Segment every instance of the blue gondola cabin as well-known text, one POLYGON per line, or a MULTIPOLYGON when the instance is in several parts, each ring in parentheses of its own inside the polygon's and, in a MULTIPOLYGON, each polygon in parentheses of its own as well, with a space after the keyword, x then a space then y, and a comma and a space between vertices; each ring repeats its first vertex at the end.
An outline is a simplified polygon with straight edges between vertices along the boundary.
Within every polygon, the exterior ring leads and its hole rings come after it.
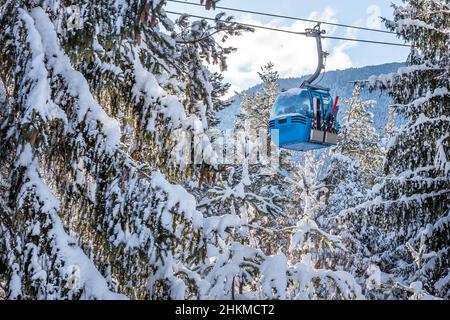
POLYGON ((281 148, 300 151, 305 151, 324 148, 337 144, 338 138, 339 125, 337 121, 338 107, 338 97, 332 98, 327 90, 312 88, 295 88, 282 93, 276 100, 273 107, 269 123, 269 131, 272 141, 281 148))

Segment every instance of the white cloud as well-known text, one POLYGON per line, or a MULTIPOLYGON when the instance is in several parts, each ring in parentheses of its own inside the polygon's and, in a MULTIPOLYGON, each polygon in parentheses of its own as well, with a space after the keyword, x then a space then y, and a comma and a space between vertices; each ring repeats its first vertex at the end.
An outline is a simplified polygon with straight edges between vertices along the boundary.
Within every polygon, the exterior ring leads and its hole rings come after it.
POLYGON ((366 26, 370 28, 379 29, 381 29, 382 23, 380 18, 381 14, 381 9, 379 6, 375 5, 369 5, 366 11, 369 16, 366 21, 366 26))
MULTIPOLYGON (((342 69, 352 67, 353 64, 350 57, 346 51, 352 48, 357 46, 357 43, 353 41, 342 41, 334 47, 332 51, 330 56, 327 61, 328 70, 342 69)), ((348 28, 345 35, 346 38, 357 38, 357 33, 356 29, 348 28)), ((363 20, 358 20, 353 23, 354 26, 361 26, 363 20)))
MULTIPOLYGON (((226 80, 232 84, 233 90, 242 91, 260 82, 257 73, 263 65, 272 62, 281 77, 297 77, 312 73, 316 69, 317 53, 315 39, 303 36, 258 29, 253 33, 246 33, 242 36, 232 38, 225 44, 239 49, 228 57, 228 69, 224 74, 226 80)), ((352 61, 346 51, 356 44, 345 42, 338 42, 325 39, 323 42, 324 50, 330 53, 327 62, 327 70, 344 69, 352 66, 352 61)), ((313 24, 297 21, 287 27, 282 25, 282 20, 273 20, 265 24, 249 16, 238 19, 244 23, 260 25, 294 31, 303 32, 305 28, 311 28, 313 24)), ((328 6, 323 12, 312 12, 308 18, 312 19, 336 22, 336 12, 328 6)), ((329 35, 334 33, 336 28, 331 26, 323 26, 329 35)))

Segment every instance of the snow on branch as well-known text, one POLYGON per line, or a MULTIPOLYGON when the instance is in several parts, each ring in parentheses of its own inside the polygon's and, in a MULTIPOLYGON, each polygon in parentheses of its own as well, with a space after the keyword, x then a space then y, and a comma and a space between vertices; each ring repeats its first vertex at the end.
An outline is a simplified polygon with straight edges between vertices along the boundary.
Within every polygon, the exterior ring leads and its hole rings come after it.
POLYGON ((110 118, 99 104, 95 100, 90 91, 89 85, 83 75, 72 67, 69 57, 64 53, 59 44, 56 32, 52 23, 41 7, 36 7, 31 10, 31 16, 34 20, 35 29, 32 34, 39 34, 42 41, 43 52, 47 61, 47 66, 51 68, 53 76, 60 75, 65 83, 71 96, 77 99, 76 109, 77 121, 79 123, 84 121, 88 124, 87 133, 95 137, 99 131, 104 137, 104 141, 103 146, 107 152, 111 153, 116 149, 119 144, 121 132, 118 122, 114 119, 110 118))
POLYGON ((355 299, 360 300, 364 299, 361 289, 352 275, 343 271, 335 271, 319 269, 314 268, 310 256, 306 255, 301 262, 293 266, 290 266, 287 271, 289 280, 292 281, 293 285, 291 289, 288 289, 295 299, 307 300, 320 298, 320 288, 325 288, 328 293, 327 299, 355 299))
MULTIPOLYGON (((37 32, 41 37, 47 63, 51 67, 54 74, 61 75, 67 84, 70 94, 77 99, 77 109, 78 122, 87 121, 89 125, 88 132, 94 134, 98 130, 105 134, 105 148, 112 154, 119 152, 123 155, 119 148, 120 130, 118 122, 114 119, 109 117, 103 109, 95 100, 90 91, 89 85, 83 75, 79 72, 74 70, 69 59, 60 48, 53 25, 45 13, 40 7, 32 9, 31 15, 34 19, 37 32)), ((175 96, 167 95, 157 83, 155 77, 143 68, 139 59, 135 59, 136 77, 136 86, 134 93, 144 90, 146 99, 151 100, 160 97, 167 107, 165 114, 171 118, 172 122, 194 127, 197 130, 202 130, 201 123, 195 116, 187 117, 183 107, 175 96)), ((153 187, 165 191, 169 196, 168 211, 178 204, 180 210, 186 213, 188 220, 192 219, 195 225, 199 224, 198 213, 195 209, 195 201, 192 196, 188 197, 188 193, 181 187, 169 184, 161 174, 156 174, 150 179, 153 187)))
POLYGON ((302 218, 304 219, 299 220, 296 227, 299 230, 295 232, 291 238, 291 242, 290 244, 289 251, 293 250, 298 246, 302 246, 305 241, 309 235, 313 235, 317 236, 325 243, 330 247, 336 247, 342 250, 346 250, 340 238, 340 237, 329 234, 320 229, 315 221, 307 217, 302 218))
MULTIPOLYGON (((438 168, 448 176, 448 174, 450 171, 450 161, 448 161, 448 158, 446 150, 444 143, 447 142, 447 149, 448 147, 448 142, 450 135, 448 131, 444 136, 437 140, 436 145, 436 155, 434 163, 435 167, 438 168)), ((450 122, 450 118, 446 117, 447 122, 450 122)))
POLYGON ((27 64, 27 68, 25 71, 25 75, 22 81, 25 83, 29 80, 31 83, 30 90, 25 96, 26 101, 24 101, 25 111, 22 116, 21 122, 25 123, 33 121, 34 114, 38 114, 45 122, 60 118, 67 127, 67 118, 64 112, 54 102, 51 97, 51 89, 48 80, 49 75, 45 65, 45 54, 40 33, 36 30, 33 20, 24 9, 20 9, 20 17, 25 24, 28 32, 26 40, 29 45, 31 54, 31 58, 27 64))
MULTIPOLYGON (((139 50, 136 50, 130 57, 132 60, 134 68, 135 82, 132 91, 135 101, 138 102, 142 98, 144 102, 144 109, 151 110, 152 105, 159 104, 162 106, 152 112, 152 119, 149 123, 155 123, 156 117, 160 113, 164 119, 169 119, 170 121, 166 124, 170 127, 167 129, 178 129, 176 128, 192 129, 195 134, 199 134, 203 132, 203 126, 201 121, 194 114, 188 117, 183 105, 179 101, 177 97, 169 94, 159 85, 154 75, 144 68, 139 58, 139 50)), ((147 128, 150 133, 155 131, 156 129, 152 124, 147 128)))
POLYGON ((394 104, 391 106, 406 108, 411 107, 416 109, 428 102, 434 98, 438 97, 442 97, 449 96, 450 94, 450 93, 447 88, 441 87, 442 88, 437 88, 432 92, 428 91, 425 96, 416 99, 410 103, 409 103, 405 105, 400 105, 394 104))
MULTIPOLYGON (((125 296, 111 292, 108 287, 106 281, 89 259, 77 245, 75 241, 66 234, 61 220, 58 215, 60 204, 40 177, 38 160, 33 154, 31 144, 26 144, 20 151, 15 165, 18 171, 22 168, 24 169, 24 181, 18 195, 17 206, 18 210, 26 210, 30 207, 41 212, 46 217, 35 221, 31 229, 31 236, 39 236, 42 232, 46 232, 52 248, 48 253, 56 256, 57 263, 52 264, 67 281, 65 289, 72 290, 72 294, 77 294, 77 290, 81 290, 81 298, 88 299, 125 299, 125 296)), ((47 265, 42 261, 40 248, 31 242, 26 244, 25 250, 31 257, 31 265, 27 267, 33 272, 33 281, 45 286, 49 285, 48 273, 56 271, 45 270, 47 265)), ((21 290, 13 287, 11 291, 13 295, 17 295, 21 290)), ((47 292, 48 288, 41 288, 42 292, 47 292)), ((42 298, 48 299, 47 293, 42 298)))
POLYGON ((187 192, 182 186, 169 183, 161 173, 156 172, 152 174, 151 183, 153 190, 162 190, 167 196, 166 203, 164 209, 160 211, 161 219, 163 226, 169 230, 172 230, 172 225, 173 223, 170 211, 175 208, 182 214, 186 220, 192 222, 193 228, 196 229, 203 227, 203 216, 196 208, 196 201, 193 195, 187 192))
POLYGON ((434 27, 433 25, 427 23, 422 20, 410 18, 406 18, 402 19, 399 19, 395 21, 395 26, 398 32, 401 33, 405 32, 411 28, 412 27, 414 27, 433 31, 441 33, 447 35, 450 33, 450 28, 445 28, 443 29, 434 27))
POLYGON ((372 200, 368 201, 353 208, 344 210, 340 214, 347 214, 351 212, 355 212, 359 210, 366 209, 371 207, 384 205, 385 208, 396 204, 403 203, 413 202, 414 201, 419 202, 423 201, 428 198, 437 197, 449 192, 446 190, 440 190, 442 191, 433 192, 422 194, 417 194, 410 196, 403 196, 398 199, 394 200, 382 200, 380 196, 372 200))
POLYGON ((427 71, 439 71, 443 70, 440 67, 427 64, 422 64, 420 65, 413 65, 399 68, 397 72, 393 73, 378 75, 374 75, 368 78, 367 82, 370 88, 375 88, 378 86, 385 88, 389 87, 393 83, 398 79, 402 78, 409 77, 413 74, 420 72, 427 71))

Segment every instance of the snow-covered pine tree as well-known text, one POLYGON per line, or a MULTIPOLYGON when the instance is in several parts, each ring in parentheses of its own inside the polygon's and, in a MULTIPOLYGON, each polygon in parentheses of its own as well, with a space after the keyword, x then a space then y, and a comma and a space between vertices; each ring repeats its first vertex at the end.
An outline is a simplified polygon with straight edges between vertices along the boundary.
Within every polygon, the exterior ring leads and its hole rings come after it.
MULTIPOLYGON (((298 165, 295 171, 291 172, 291 207, 295 209, 295 213, 297 220, 296 225, 302 230, 294 235, 291 241, 290 250, 294 252, 291 257, 294 259, 298 259, 307 254, 311 256, 312 261, 319 266, 322 263, 319 260, 319 251, 324 247, 333 248, 340 245, 340 240, 336 238, 329 240, 333 237, 328 237, 327 234, 320 229, 317 222, 321 217, 322 213, 321 209, 325 206, 325 202, 328 191, 328 187, 320 180, 320 173, 323 166, 325 157, 319 156, 314 152, 307 152, 304 157, 303 163, 298 165), (310 229, 309 226, 315 226, 310 229)), ((297 230, 294 226, 293 231, 297 230)))
POLYGON ((383 134, 381 142, 381 145, 383 149, 383 153, 387 153, 387 148, 390 143, 390 140, 394 138, 397 131, 397 126, 394 110, 392 107, 389 107, 388 113, 388 117, 387 122, 384 128, 383 129, 383 134))
MULTIPOLYGON (((361 289, 352 276, 344 271, 323 268, 323 249, 340 246, 340 239, 325 232, 305 213, 297 224, 289 223, 296 220, 283 216, 279 220, 268 214, 268 206, 275 210, 286 209, 274 206, 265 198, 250 191, 252 182, 245 163, 241 171, 233 172, 229 177, 234 181, 228 181, 226 191, 217 186, 207 192, 210 196, 199 204, 207 213, 214 212, 211 217, 206 218, 205 231, 208 236, 207 262, 200 269, 199 273, 211 284, 207 292, 209 298, 220 299, 362 299, 361 289), (218 212, 231 212, 219 216, 218 212)), ((315 213, 320 203, 317 197, 322 190, 322 186, 313 185, 303 190, 301 204, 306 204, 308 213, 315 213)), ((262 179, 256 175, 253 179, 262 179)), ((291 196, 298 196, 293 191, 291 196)), ((304 172, 310 172, 308 167, 304 172)))
MULTIPOLYGON (((214 76, 199 62, 206 56, 223 64, 229 49, 223 48, 208 37, 198 38, 197 33, 222 30, 229 35, 236 35, 242 28, 229 19, 209 25, 204 21, 189 24, 181 18, 177 27, 163 12, 164 1, 77 2, 80 15, 80 20, 73 24, 72 8, 65 2, 43 1, 8 1, 0 7, 0 59, 1 63, 0 78, 6 90, 0 103, 0 155, 1 179, 0 220, 1 242, 0 262, 5 268, 0 275, 0 282, 5 282, 7 298, 86 298, 124 298, 111 291, 118 291, 132 298, 202 298, 205 286, 191 269, 203 259, 206 246, 202 234, 203 220, 193 197, 179 185, 170 183, 167 178, 174 177, 176 165, 171 157, 176 142, 170 134, 177 128, 199 133, 207 129, 214 105, 212 95, 216 90, 208 81, 214 76), (192 86, 204 93, 201 100, 193 93, 192 86), (178 30, 182 30, 183 39, 179 38, 178 30)), ((214 1, 206 1, 210 8, 214 1)))
POLYGON ((386 22, 387 27, 411 44, 412 49, 408 61, 408 66, 400 69, 393 74, 370 78, 369 83, 374 88, 378 87, 387 90, 393 98, 393 107, 395 114, 406 121, 389 144, 384 168, 386 176, 373 188, 370 200, 346 212, 354 224, 360 225, 358 231, 363 234, 365 242, 374 256, 372 260, 381 268, 383 292, 386 292, 386 285, 390 286, 394 297, 403 298, 418 290, 407 290, 403 288, 420 288, 420 291, 445 298, 450 298, 450 239, 449 180, 450 164, 448 160, 449 150, 449 112, 450 96, 448 84, 450 73, 450 41, 448 28, 450 21, 450 9, 448 1, 434 0, 411 0, 402 6, 394 6, 394 19, 386 22))
POLYGON ((342 244, 345 250, 337 250, 328 255, 326 262, 327 266, 348 271, 355 277, 359 284, 365 284, 366 272, 368 266, 366 260, 367 251, 361 241, 360 235, 356 232, 352 222, 346 219, 341 216, 341 211, 356 206, 366 200, 366 196, 368 189, 364 176, 361 171, 358 159, 339 154, 336 147, 330 153, 329 163, 326 175, 322 182, 327 186, 326 204, 319 210, 321 211, 319 222, 323 229, 329 233, 340 238, 342 244))
POLYGON ((319 222, 323 229, 329 233, 340 238, 342 244, 345 250, 337 250, 330 255, 326 261, 326 265, 338 269, 342 269, 351 273, 361 285, 364 283, 366 278, 366 271, 368 266, 366 262, 367 251, 362 242, 360 236, 356 231, 352 223, 353 222, 341 217, 341 211, 355 206, 366 200, 366 195, 368 190, 361 171, 358 160, 350 157, 338 154, 333 149, 326 176, 323 181, 328 187, 326 205, 320 209, 321 213, 319 222))
POLYGON ((352 96, 348 101, 344 100, 348 104, 347 111, 343 118, 341 125, 339 142, 330 152, 329 162, 326 175, 323 179, 328 188, 327 211, 329 217, 334 217, 342 210, 355 206, 363 201, 366 190, 380 173, 383 160, 382 148, 379 142, 379 137, 373 125, 373 116, 367 109, 373 107, 373 101, 362 101, 361 96, 362 87, 356 84, 352 96))
POLYGON ((217 112, 231 105, 233 101, 230 99, 227 100, 221 99, 228 91, 230 88, 231 84, 223 82, 225 77, 219 73, 215 72, 210 76, 209 80, 212 86, 211 97, 213 108, 208 113, 209 127, 214 127, 220 122, 215 114, 217 112))
POLYGON ((286 178, 287 172, 291 170, 290 153, 278 150, 270 141, 268 134, 268 124, 272 107, 280 91, 278 82, 279 76, 273 63, 268 62, 258 73, 262 83, 262 89, 252 94, 241 93, 241 109, 235 127, 238 133, 242 130, 250 141, 246 141, 244 149, 246 153, 247 160, 245 164, 248 177, 247 191, 265 199, 273 199, 272 202, 277 205, 277 210, 256 210, 248 211, 246 217, 248 223, 254 227, 248 231, 255 246, 267 254, 276 254, 281 247, 287 248, 288 244, 287 238, 283 234, 270 232, 271 229, 279 229, 289 225, 288 210, 287 210, 289 184, 286 178), (268 157, 279 157, 277 161, 280 166, 272 166, 269 158, 260 158, 256 163, 252 163, 252 158, 258 151, 266 153, 268 157), (278 246, 273 245, 278 242, 278 246))
POLYGON ((338 154, 358 160, 365 180, 369 186, 373 183, 376 177, 380 175, 383 162, 383 155, 380 144, 380 139, 373 125, 373 114, 367 109, 374 108, 375 101, 362 101, 361 95, 362 87, 356 83, 352 96, 348 102, 348 110, 344 117, 340 133, 340 140, 338 145, 335 149, 333 153, 338 154))
POLYGON ((267 63, 265 66, 261 67, 261 71, 258 74, 262 82, 262 89, 252 94, 241 93, 240 96, 241 100, 240 113, 238 116, 238 120, 236 124, 236 128, 245 128, 254 130, 267 129, 267 125, 270 117, 271 110, 276 98, 280 94, 280 89, 278 84, 279 76, 273 63, 267 63))
POLYGON ((326 201, 329 187, 321 177, 325 159, 327 154, 318 155, 313 152, 307 152, 304 157, 303 164, 299 164, 297 170, 290 172, 291 191, 289 209, 295 211, 290 216, 296 219, 295 223, 285 229, 291 236, 287 257, 290 265, 289 277, 294 285, 289 286, 288 290, 290 298, 311 299, 362 299, 361 290, 352 275, 330 262, 336 261, 336 256, 346 251, 341 238, 328 232, 327 229, 331 229, 327 224, 328 212, 324 211, 327 207, 326 201), (303 273, 302 285, 298 282, 303 273))
MULTIPOLYGON (((259 151, 264 152, 260 147, 267 137, 267 123, 272 105, 278 91, 277 81, 278 76, 272 64, 268 64, 259 74, 264 83, 264 88, 259 92, 249 96, 242 94, 242 113, 236 125, 236 129, 228 134, 224 155, 231 159, 224 159, 226 163, 220 166, 220 171, 212 187, 211 183, 205 190, 196 190, 199 185, 193 184, 192 192, 198 194, 200 207, 205 209, 204 214, 208 216, 216 216, 233 215, 237 218, 245 220, 244 224, 251 225, 257 229, 249 231, 252 235, 264 223, 279 218, 281 212, 280 203, 283 192, 275 182, 283 178, 278 173, 271 169, 269 159, 265 158, 265 154, 258 154, 259 151), (276 174, 278 179, 273 180, 276 174)), ((275 249, 268 243, 274 243, 268 239, 266 248, 275 249)), ((258 248, 261 243, 253 243, 258 248)), ((246 242, 250 239, 246 236, 246 242)))
POLYGON ((367 110, 373 106, 374 101, 362 101, 361 95, 362 87, 356 84, 351 98, 344 103, 348 104, 346 113, 342 121, 340 134, 341 138, 337 146, 331 150, 326 176, 323 180, 328 190, 326 205, 321 208, 321 226, 331 234, 339 236, 346 250, 341 250, 330 256, 327 264, 338 268, 342 268, 350 272, 358 279, 360 283, 364 283, 366 277, 365 272, 368 267, 365 256, 367 251, 362 242, 359 234, 355 232, 355 228, 350 221, 343 219, 340 214, 341 211, 358 205, 366 200, 366 194, 381 172, 383 161, 383 154, 378 135, 373 125, 373 115, 367 110))
MULTIPOLYGON (((258 143, 263 143, 258 138, 258 133, 267 137, 267 122, 269 117, 270 109, 277 92, 276 86, 277 76, 271 66, 269 71, 274 76, 266 81, 270 87, 272 99, 254 99, 253 95, 249 97, 243 96, 243 110, 248 105, 254 107, 259 104, 261 111, 255 112, 250 108, 251 114, 246 114, 245 118, 241 118, 234 132, 228 132, 225 147, 225 163, 221 166, 214 183, 199 184, 192 182, 189 189, 198 196, 199 208, 207 218, 205 222, 205 234, 209 235, 207 239, 207 260, 214 263, 203 265, 201 273, 211 284, 207 297, 215 299, 264 298, 259 291, 262 279, 262 265, 266 258, 266 254, 276 253, 276 234, 266 227, 281 217, 280 197, 281 193, 273 183, 269 163, 250 163, 251 155, 258 152, 258 143)), ((267 96, 267 92, 263 90, 257 97, 267 96)), ((286 297, 281 291, 279 297, 286 297)), ((267 75, 263 71, 260 75, 267 75)))

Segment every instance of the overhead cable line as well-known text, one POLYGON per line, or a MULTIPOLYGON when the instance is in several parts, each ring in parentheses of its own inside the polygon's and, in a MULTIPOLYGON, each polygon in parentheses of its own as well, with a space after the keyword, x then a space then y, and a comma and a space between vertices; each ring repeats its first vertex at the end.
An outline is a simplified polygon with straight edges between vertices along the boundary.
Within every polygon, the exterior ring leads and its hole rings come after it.
POLYGON ((337 40, 350 41, 358 42, 375 44, 386 45, 395 46, 406 47, 410 48, 410 45, 406 44, 397 43, 391 42, 378 41, 363 39, 348 38, 344 37, 330 36, 322 36, 322 38, 337 40))
MULTIPOLYGON (((306 33, 304 32, 298 32, 289 30, 285 30, 271 27, 261 26, 233 21, 240 25, 247 27, 254 28, 262 29, 266 30, 282 32, 291 34, 300 35, 306 35, 306 33)), ((224 20, 217 20, 214 18, 195 15, 190 14, 186 13, 181 13, 177 12, 169 11, 166 10, 165 12, 170 14, 179 15, 184 15, 195 18, 203 19, 211 21, 215 21, 228 22, 224 20)))
MULTIPOLYGON (((382 33, 391 34, 395 34, 395 32, 390 31, 386 30, 382 30, 365 27, 351 25, 324 21, 295 17, 283 15, 274 14, 242 9, 227 7, 216 6, 217 9, 232 11, 236 12, 247 13, 251 14, 271 17, 275 18, 279 18, 306 22, 317 23, 334 26, 340 27, 357 29, 367 31, 382 33)), ((202 4, 183 1, 177 0, 166 0, 169 2, 178 3, 187 5, 198 6, 203 6, 202 4)))
MULTIPOLYGON (((405 47, 410 47, 409 45, 405 44, 391 42, 377 41, 364 39, 346 38, 347 37, 327 36, 325 35, 321 38, 328 39, 359 42, 375 44, 396 46, 405 47)), ((258 29, 262 29, 277 32, 306 36, 306 32, 299 32, 270 27, 262 26, 251 24, 245 23, 241 23, 237 21, 233 21, 240 25, 247 27, 258 29)), ((182 13, 171 11, 165 11, 166 13, 171 14, 182 16, 183 15, 190 17, 201 19, 212 21, 228 22, 229 21, 207 17, 189 14, 187 13, 182 13)))

